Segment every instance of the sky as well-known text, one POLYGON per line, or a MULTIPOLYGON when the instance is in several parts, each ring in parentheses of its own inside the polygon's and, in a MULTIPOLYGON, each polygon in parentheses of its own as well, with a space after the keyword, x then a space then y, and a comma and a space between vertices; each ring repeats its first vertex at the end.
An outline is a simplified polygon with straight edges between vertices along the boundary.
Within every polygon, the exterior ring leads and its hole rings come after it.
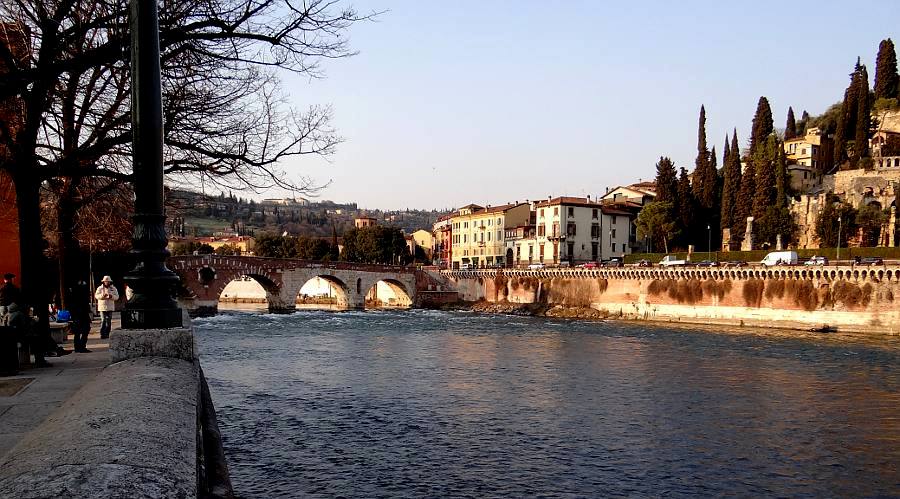
MULTIPOLYGON (((337 131, 345 140, 328 160, 306 157, 280 165, 291 176, 305 175, 328 185, 317 198, 357 203, 364 208, 397 209, 444 209, 472 203, 493 205, 563 195, 598 195, 615 186, 653 178, 659 156, 667 156, 692 171, 696 155, 698 114, 701 104, 706 105, 708 144, 716 147, 720 165, 725 134, 736 127, 741 146, 745 148, 758 99, 764 94, 771 104, 776 127, 783 128, 790 105, 799 119, 803 109, 816 116, 841 98, 858 55, 874 80, 878 43, 889 36, 900 43, 900 1, 678 2, 645 0, 641 2, 431 1, 362 0, 352 4, 359 12, 382 11, 376 21, 354 24, 347 34, 357 56, 323 62, 324 79, 284 76, 283 89, 293 106, 332 105, 337 131)), ((284 194, 272 191, 265 198, 284 194)))

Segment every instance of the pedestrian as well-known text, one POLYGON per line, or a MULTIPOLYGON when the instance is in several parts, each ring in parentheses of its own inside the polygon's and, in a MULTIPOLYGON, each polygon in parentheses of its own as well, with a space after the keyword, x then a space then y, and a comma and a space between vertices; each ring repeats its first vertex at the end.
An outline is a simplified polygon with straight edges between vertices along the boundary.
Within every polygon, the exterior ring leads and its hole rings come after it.
POLYGON ((97 301, 97 307, 102 316, 100 332, 102 340, 109 337, 113 312, 115 309, 115 302, 120 298, 116 288, 112 283, 112 278, 106 274, 101 281, 101 285, 96 290, 94 296, 97 301))
POLYGON ((8 312, 8 307, 14 303, 21 305, 21 291, 13 282, 15 275, 11 273, 6 273, 3 277, 3 284, 0 288, 0 321, 2 321, 4 317, 8 312))
POLYGON ((71 297, 69 307, 71 314, 71 322, 70 326, 73 336, 74 351, 80 353, 88 353, 91 351, 86 348, 88 336, 91 325, 91 315, 89 289, 87 283, 83 280, 79 280, 73 287, 70 294, 71 297))
POLYGON ((3 325, 7 326, 14 329, 18 337, 24 342, 28 344, 31 351, 35 358, 35 367, 51 367, 51 364, 46 361, 44 357, 47 343, 40 335, 34 322, 28 315, 21 310, 19 304, 14 302, 8 306, 8 311, 3 321, 3 325))

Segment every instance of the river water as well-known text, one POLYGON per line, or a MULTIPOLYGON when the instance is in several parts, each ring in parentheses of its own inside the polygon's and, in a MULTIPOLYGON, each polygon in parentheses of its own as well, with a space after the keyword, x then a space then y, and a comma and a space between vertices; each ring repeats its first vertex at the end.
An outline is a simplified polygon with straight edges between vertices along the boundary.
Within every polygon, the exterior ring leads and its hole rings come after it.
POLYGON ((900 339, 790 332, 703 331, 620 322, 585 322, 433 311, 334 312, 304 310, 287 316, 235 310, 195 322, 202 363, 216 404, 233 482, 240 497, 447 497, 782 496, 831 497, 900 495, 900 339))

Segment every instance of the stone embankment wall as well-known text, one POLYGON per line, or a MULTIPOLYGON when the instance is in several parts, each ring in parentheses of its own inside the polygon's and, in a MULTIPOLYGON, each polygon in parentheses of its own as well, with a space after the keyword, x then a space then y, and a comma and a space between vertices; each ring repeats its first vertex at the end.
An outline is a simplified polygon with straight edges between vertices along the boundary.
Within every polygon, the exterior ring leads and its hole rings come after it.
POLYGON ((584 270, 578 269, 533 271, 517 270, 445 271, 443 275, 455 283, 461 299, 467 301, 530 303, 594 308, 620 318, 694 323, 796 328, 806 329, 827 325, 845 331, 900 333, 900 266, 894 267, 779 267, 764 269, 651 269, 584 270))
POLYGON ((228 499, 233 497, 214 409, 197 356, 191 328, 159 330, 113 330, 110 340, 111 364, 85 385, 3 457, 0 463, 0 497, 31 498, 188 498, 203 497, 228 499))

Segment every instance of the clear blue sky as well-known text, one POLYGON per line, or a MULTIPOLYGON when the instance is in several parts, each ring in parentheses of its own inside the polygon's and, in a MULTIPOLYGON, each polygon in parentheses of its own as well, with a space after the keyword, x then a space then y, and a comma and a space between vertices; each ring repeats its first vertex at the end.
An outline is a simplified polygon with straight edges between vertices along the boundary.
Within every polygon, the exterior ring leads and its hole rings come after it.
POLYGON ((708 139, 720 156, 724 135, 736 126, 743 148, 759 95, 769 97, 777 127, 783 127, 789 104, 799 118, 804 108, 814 116, 841 98, 858 55, 874 77, 878 41, 889 36, 900 44, 900 1, 739 2, 605 2, 457 1, 364 1, 353 3, 359 11, 388 10, 375 22, 356 24, 348 34, 357 57, 324 62, 325 80, 286 79, 283 86, 295 105, 332 104, 339 133, 346 139, 329 162, 306 158, 283 166, 288 172, 333 182, 319 197, 374 208, 443 208, 473 203, 492 204, 549 196, 599 194, 609 187, 653 177, 658 156, 669 155, 677 165, 693 169, 699 107, 706 105, 708 139))

